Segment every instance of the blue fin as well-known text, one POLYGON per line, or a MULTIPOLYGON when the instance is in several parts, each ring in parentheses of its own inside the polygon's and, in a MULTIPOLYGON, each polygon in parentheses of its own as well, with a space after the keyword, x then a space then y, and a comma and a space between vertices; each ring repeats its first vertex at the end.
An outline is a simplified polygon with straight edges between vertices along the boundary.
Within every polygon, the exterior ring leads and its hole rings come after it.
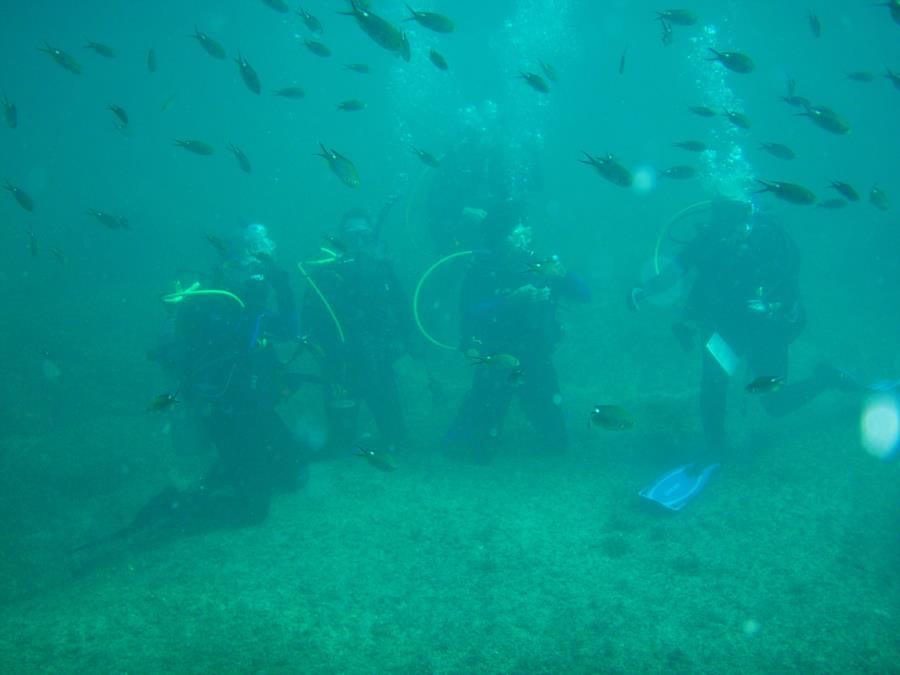
POLYGON ((705 486, 713 472, 719 467, 718 462, 707 466, 699 473, 692 475, 687 471, 692 465, 688 464, 676 468, 664 474, 655 483, 639 492, 640 496, 658 503, 667 508, 674 511, 679 511, 699 493, 705 486))
POLYGON ((900 379, 882 379, 869 384, 867 388, 869 392, 886 393, 900 389, 900 379))

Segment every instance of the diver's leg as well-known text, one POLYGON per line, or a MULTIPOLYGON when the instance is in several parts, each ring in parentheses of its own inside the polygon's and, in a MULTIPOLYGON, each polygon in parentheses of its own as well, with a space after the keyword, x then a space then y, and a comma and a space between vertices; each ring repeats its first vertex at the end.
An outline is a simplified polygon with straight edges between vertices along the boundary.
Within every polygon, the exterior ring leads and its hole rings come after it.
POLYGON ((522 384, 517 388, 520 404, 525 414, 538 433, 542 451, 556 453, 565 452, 568 446, 568 436, 562 408, 557 374, 550 355, 546 355, 544 359, 530 360, 522 366, 523 371, 522 384))
POLYGON ((472 388, 465 398, 447 435, 447 439, 450 444, 463 446, 470 452, 469 456, 476 461, 488 461, 512 397, 513 389, 499 369, 488 366, 477 366, 473 375, 472 388))
MULTIPOLYGON (((761 404, 769 415, 779 418, 796 411, 824 392, 831 388, 833 376, 831 370, 826 367, 819 367, 808 377, 800 381, 784 383, 777 391, 764 394, 760 397, 761 404)), ((789 344, 787 340, 781 339, 777 336, 773 336, 768 339, 756 343, 749 355, 749 363, 753 376, 775 376, 788 377, 788 354, 789 344)))
POLYGON ((392 365, 389 363, 381 365, 379 375, 371 382, 367 382, 364 394, 364 398, 374 419, 383 442, 392 449, 402 448, 406 444, 407 434, 400 393, 392 365))
POLYGON ((347 366, 343 363, 329 368, 323 372, 323 396, 326 422, 327 438, 327 446, 331 451, 344 452, 353 446, 357 439, 359 407, 358 395, 353 389, 352 383, 348 382, 347 366))
POLYGON ((702 357, 700 395, 700 402, 701 420, 705 442, 704 448, 696 463, 697 468, 701 469, 711 462, 722 458, 726 447, 725 423, 727 403, 728 376, 708 350, 702 350, 702 357))

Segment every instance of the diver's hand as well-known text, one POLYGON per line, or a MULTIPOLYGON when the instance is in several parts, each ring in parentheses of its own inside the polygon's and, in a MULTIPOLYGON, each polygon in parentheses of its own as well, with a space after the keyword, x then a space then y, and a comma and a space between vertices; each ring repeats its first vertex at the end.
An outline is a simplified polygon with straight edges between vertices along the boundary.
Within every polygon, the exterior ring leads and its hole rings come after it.
POLYGON ((641 286, 636 284, 630 291, 627 300, 628 308, 633 311, 639 310, 641 305, 646 298, 646 290, 641 286))
POLYGON ((550 289, 545 287, 539 288, 531 284, 526 284, 514 290, 511 295, 512 297, 534 302, 541 301, 545 301, 550 299, 550 289))

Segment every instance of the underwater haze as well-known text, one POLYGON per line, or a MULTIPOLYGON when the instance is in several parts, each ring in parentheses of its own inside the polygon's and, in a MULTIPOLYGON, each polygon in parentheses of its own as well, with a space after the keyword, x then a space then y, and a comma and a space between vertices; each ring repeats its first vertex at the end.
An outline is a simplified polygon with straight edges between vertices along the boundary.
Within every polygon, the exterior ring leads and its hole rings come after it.
POLYGON ((7 2, 0 25, 0 310, 0 670, 6 673, 900 673, 900 1, 691 1, 678 10, 644 0, 314 0, 54 1, 7 2), (284 427, 304 453, 297 484, 268 496, 262 517, 224 527, 149 531, 141 519, 158 495, 201 492, 225 445, 193 426, 189 376, 174 374, 153 354, 191 310, 249 304, 220 284, 234 241, 244 241, 262 223, 266 246, 242 260, 250 269, 283 269, 300 314, 289 337, 260 334, 260 313, 250 346, 275 358, 278 427, 245 427, 236 413, 226 420, 253 442, 284 427), (789 372, 757 372, 744 362, 726 379, 728 454, 682 510, 647 497, 647 488, 674 466, 692 465, 708 442, 705 338, 690 351, 678 342, 695 275, 638 304, 657 274, 682 255, 722 199, 745 203, 757 222, 778 222, 798 251, 804 327, 791 340, 789 372), (464 292, 493 216, 516 203, 516 233, 533 235, 519 290, 551 293, 544 266, 560 262, 591 298, 561 299, 553 362, 559 390, 542 405, 562 412, 567 438, 550 451, 523 397, 490 431, 490 456, 462 457, 447 448, 483 369, 497 368, 512 393, 531 387, 526 355, 481 353, 466 342, 464 292), (346 214, 378 214, 379 255, 391 261, 418 348, 390 357, 409 437, 395 448, 365 404, 351 440, 335 442, 328 406, 339 409, 312 332, 312 307, 354 339, 350 313, 376 325, 382 315, 363 299, 342 306, 323 278, 346 258, 346 214), (789 415, 770 415, 766 398, 825 371, 835 382, 789 415))

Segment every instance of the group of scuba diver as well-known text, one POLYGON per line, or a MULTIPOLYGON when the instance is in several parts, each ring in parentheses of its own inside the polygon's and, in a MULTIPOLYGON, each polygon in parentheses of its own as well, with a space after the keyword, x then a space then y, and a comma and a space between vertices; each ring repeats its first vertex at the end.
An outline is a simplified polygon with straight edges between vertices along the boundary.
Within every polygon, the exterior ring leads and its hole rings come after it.
MULTIPOLYGON (((220 247, 221 259, 207 282, 166 296, 171 319, 164 339, 149 355, 178 386, 162 403, 178 402, 204 442, 214 448, 214 459, 201 481, 186 489, 166 487, 152 497, 127 526, 82 548, 151 532, 171 535, 250 525, 265 520, 274 496, 303 486, 309 462, 358 452, 386 470, 394 467, 392 457, 410 449, 403 399, 395 370, 396 361, 407 354, 421 364, 434 393, 441 391, 424 358, 432 343, 459 350, 471 365, 471 384, 440 444, 452 459, 488 464, 496 452, 506 413, 515 399, 534 431, 536 447, 548 453, 564 453, 569 445, 567 422, 553 356, 562 339, 561 309, 591 300, 587 283, 554 256, 541 258, 534 251, 524 202, 506 197, 454 209, 459 223, 451 251, 425 273, 446 262, 464 263, 465 273, 459 292, 459 343, 445 345, 430 334, 419 315, 421 280, 414 299, 401 286, 381 234, 394 199, 374 219, 358 208, 345 213, 322 258, 299 264, 297 282, 307 290, 298 304, 288 271, 276 264, 275 245, 265 227, 254 223, 220 247), (307 382, 322 388, 324 442, 293 431, 278 412, 281 401, 307 382), (274 343, 292 343, 311 356, 319 372, 313 375, 292 372, 274 343), (360 406, 366 405, 378 433, 374 439, 360 440, 360 406)), ((793 239, 779 223, 747 201, 717 199, 694 210, 696 228, 669 262, 658 262, 655 274, 628 292, 629 308, 638 310, 679 283, 690 282, 681 318, 672 328, 683 349, 699 351, 701 362, 699 404, 704 440, 693 457, 666 472, 638 494, 671 510, 680 510, 698 493, 729 455, 725 426, 727 395, 735 372, 763 381, 762 407, 773 416, 789 414, 827 390, 855 391, 860 387, 835 368, 823 363, 804 379, 788 378, 789 348, 807 323, 799 287, 799 254, 793 239)), ((438 223, 443 234, 453 229, 438 223)))

